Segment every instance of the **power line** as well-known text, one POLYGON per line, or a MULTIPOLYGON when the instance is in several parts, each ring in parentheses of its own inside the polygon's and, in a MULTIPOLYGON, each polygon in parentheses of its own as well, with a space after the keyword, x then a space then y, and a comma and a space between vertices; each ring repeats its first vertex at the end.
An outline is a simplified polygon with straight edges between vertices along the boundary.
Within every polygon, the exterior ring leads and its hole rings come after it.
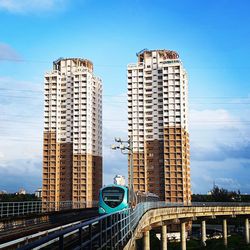
POLYGON ((39 100, 36 96, 34 99, 34 96, 18 96, 14 95, 16 96, 8 95, 0 95, 0 97, 9 98, 17 98, 26 99, 30 99, 39 100))
MULTIPOLYGON (((42 114, 41 116, 27 115, 13 114, 8 114, 10 113, 6 114, 8 113, 5 113, 1 114, 1 115, 9 117, 14 117, 29 118, 43 118, 42 114)), ((4 116, 3 118, 5 118, 4 116)))
POLYGON ((0 87, 0 90, 7 91, 12 91, 25 92, 40 93, 44 92, 41 90, 42 91, 36 90, 22 89, 17 89, 3 88, 0 87))
MULTIPOLYGON (((190 124, 203 123, 226 123, 224 124, 233 123, 250 123, 250 120, 223 120, 225 121, 218 120, 200 121, 196 120, 194 121, 190 120, 192 121, 189 121, 189 126, 190 124)), ((44 121, 38 122, 30 121, 16 120, 4 119, 0 119, 1 121, 12 122, 17 123, 15 122, 20 122, 34 124, 40 124, 41 122, 43 123, 44 121)), ((119 122, 123 121, 126 122, 129 120, 123 119, 104 119, 101 121, 108 122, 119 122)), ((17 117, 19 117, 18 114, 17 117)), ((19 116, 22 117, 24 116, 19 116)), ((32 117, 31 115, 30 117, 32 117)))
MULTIPOLYGON (((54 60, 49 61, 47 60, 36 60, 32 59, 16 58, 17 59, 11 58, 1 58, 0 61, 6 61, 16 63, 41 63, 52 64, 54 60)), ((239 66, 241 67, 234 66, 228 67, 230 66, 224 67, 226 66, 220 67, 222 66, 214 66, 216 65, 211 66, 207 66, 201 67, 200 65, 198 66, 193 65, 195 66, 187 67, 189 70, 192 69, 229 69, 233 68, 233 69, 237 68, 246 69, 250 68, 250 66, 243 66, 245 67, 239 66)), ((120 67, 127 68, 127 64, 130 64, 128 63, 124 64, 94 64, 94 67, 120 67)), ((67 58, 66 56, 65 58, 67 58)))
MULTIPOLYGON (((250 103, 250 102, 202 102, 198 103, 194 102, 189 102, 189 105, 201 105, 199 104, 206 105, 249 105, 250 103)), ((43 96, 41 96, 41 99, 37 98, 38 97, 34 98, 34 96, 22 96, 14 95, 16 96, 8 95, 0 95, 0 97, 9 98, 13 98, 28 99, 32 99, 40 101, 42 100, 43 102, 43 96)), ((110 104, 126 104, 127 102, 125 101, 103 100, 103 103, 110 104)))
MULTIPOLYGON (((35 63, 48 64, 46 63, 52 64, 54 60, 53 61, 41 60, 24 59, 20 59, 16 58, 18 59, 6 58, 1 58, 0 61, 5 61, 17 63, 35 63)), ((105 64, 107 65, 103 64, 94 64, 94 67, 117 67, 115 68, 120 67, 125 67, 126 69, 126 65, 111 65, 105 64)))
MULTIPOLYGON (((44 138, 40 137, 42 138, 13 138, 6 136, 2 136, 0 135, 1 140, 4 140, 5 142, 9 141, 20 142, 42 142, 44 138)), ((227 138, 236 140, 238 139, 241 140, 241 139, 245 139, 245 136, 229 136, 223 135, 225 136, 220 137, 220 142, 224 138, 229 139, 227 138)), ((199 141, 196 139, 201 139, 201 142, 205 136, 206 138, 206 135, 201 136, 196 135, 198 136, 189 136, 190 141, 199 141)), ((213 137, 212 138, 210 134, 209 138, 212 139, 217 139, 217 137, 215 136, 213 137)))
POLYGON ((189 102, 189 105, 201 105, 199 104, 206 105, 211 105, 209 104, 216 105, 249 105, 250 103, 250 102, 203 102, 199 103, 193 102, 189 102))
MULTIPOLYGON (((250 97, 236 96, 203 96, 199 96, 201 97, 193 96, 195 97, 190 97, 187 99, 244 99, 249 100, 250 98, 250 97)), ((0 86, 0 90, 9 91, 27 92, 37 93, 41 93, 45 92, 43 90, 39 91, 40 90, 21 89, 2 88, 0 86)), ((127 98, 127 93, 126 95, 122 94, 113 95, 109 94, 103 94, 102 96, 122 98, 127 98)))
POLYGON ((4 119, 0 119, 1 122, 4 122, 2 121, 7 122, 18 123, 33 124, 42 124, 39 122, 26 121, 20 120, 14 120, 4 119))
MULTIPOLYGON (((239 102, 232 101, 234 102, 189 102, 189 105, 229 105, 249 105, 250 103, 250 102, 239 102)), ((1 94, 0 97, 8 98, 12 98, 29 99, 34 99, 38 100, 39 101, 44 100, 43 95, 41 95, 40 99, 36 97, 35 99, 34 97, 34 96, 13 95, 11 95, 1 94)), ((127 101, 119 101, 103 99, 103 103, 110 104, 127 104, 127 101)), ((38 91, 20 90, 18 91, 31 92, 39 93, 38 91)), ((102 95, 105 96, 111 96, 119 98, 124 96, 110 95, 102 95)), ((249 98, 243 98, 241 99, 248 100, 249 100, 249 98)), ((206 98, 193 98, 196 99, 204 99, 206 98)), ((209 97, 206 99, 211 99, 213 97, 209 97)), ((225 97, 219 97, 223 99, 225 97)), ((235 99, 239 99, 237 96, 235 99)), ((218 99, 216 98, 218 97, 214 98, 212 99, 218 99)), ((0 89, 1 91, 1 87, 0 89)), ((190 99, 192 99, 191 97, 190 99)))
POLYGON ((43 138, 39 139, 29 139, 15 138, 10 138, 4 137, 5 142, 8 141, 23 142, 39 142, 43 140, 43 138))

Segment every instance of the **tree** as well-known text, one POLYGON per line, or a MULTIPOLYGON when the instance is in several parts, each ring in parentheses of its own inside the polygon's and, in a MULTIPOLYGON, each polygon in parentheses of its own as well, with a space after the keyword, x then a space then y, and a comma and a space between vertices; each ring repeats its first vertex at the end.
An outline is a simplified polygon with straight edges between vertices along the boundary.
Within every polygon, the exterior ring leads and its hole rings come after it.
POLYGON ((227 191, 229 190, 222 188, 217 187, 219 186, 214 186, 214 188, 208 193, 211 193, 206 195, 204 194, 193 194, 192 197, 192 201, 195 202, 242 202, 249 202, 250 200, 250 195, 241 195, 240 190, 236 191, 227 191))
POLYGON ((211 191, 211 193, 212 201, 219 202, 227 202, 238 201, 237 196, 238 198, 238 194, 234 191, 227 191, 229 190, 222 188, 217 187, 219 186, 214 186, 214 187, 211 191))

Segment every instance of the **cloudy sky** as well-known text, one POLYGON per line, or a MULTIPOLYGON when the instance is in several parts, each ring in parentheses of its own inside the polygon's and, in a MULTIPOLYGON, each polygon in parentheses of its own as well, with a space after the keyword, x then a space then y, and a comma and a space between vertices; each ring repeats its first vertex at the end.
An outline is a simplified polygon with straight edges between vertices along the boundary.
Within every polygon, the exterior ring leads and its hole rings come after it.
POLYGON ((214 183, 224 188, 250 193, 250 137, 250 88, 249 79, 250 59, 250 30, 249 1, 219 0, 202 1, 190 0, 175 1, 157 0, 96 1, 92 0, 0 0, 0 157, 0 190, 14 192, 21 186, 31 192, 41 186, 42 166, 43 97, 43 76, 45 72, 51 70, 53 61, 60 57, 80 57, 89 59, 94 62, 95 74, 103 79, 104 98, 103 109, 104 114, 103 131, 104 183, 109 184, 115 174, 123 174, 127 176, 127 161, 125 155, 109 150, 115 136, 127 138, 126 81, 126 64, 136 61, 136 53, 142 49, 168 49, 178 51, 189 76, 189 101, 190 117, 189 121, 191 156, 191 169, 192 191, 196 193, 205 193, 211 189, 214 183))

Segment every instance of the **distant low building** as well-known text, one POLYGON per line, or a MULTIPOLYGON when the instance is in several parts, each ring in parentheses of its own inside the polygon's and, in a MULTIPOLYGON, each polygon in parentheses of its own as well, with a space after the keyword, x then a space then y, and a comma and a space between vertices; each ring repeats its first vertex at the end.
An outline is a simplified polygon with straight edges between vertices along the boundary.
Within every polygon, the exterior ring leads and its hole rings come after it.
POLYGON ((126 183, 125 178, 125 177, 121 175, 116 175, 114 178, 114 184, 119 185, 125 186, 126 183))
POLYGON ((7 191, 5 190, 1 190, 0 193, 0 195, 7 194, 7 191))
POLYGON ((42 198, 42 188, 38 188, 35 192, 35 196, 38 198, 42 198))
POLYGON ((17 194, 21 195, 25 195, 27 193, 25 189, 24 188, 20 188, 18 192, 15 194, 19 195, 17 194))

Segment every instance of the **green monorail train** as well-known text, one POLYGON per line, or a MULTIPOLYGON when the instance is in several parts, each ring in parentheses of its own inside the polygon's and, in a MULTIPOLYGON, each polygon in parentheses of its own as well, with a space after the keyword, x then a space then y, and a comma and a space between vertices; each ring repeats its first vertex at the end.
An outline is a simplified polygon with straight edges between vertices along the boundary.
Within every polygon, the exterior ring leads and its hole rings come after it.
POLYGON ((159 201, 159 197, 156 195, 151 193, 139 192, 131 192, 128 187, 114 184, 115 185, 109 185, 104 187, 100 189, 99 196, 99 214, 108 214, 123 210, 130 207, 130 206, 135 207, 138 203, 142 202, 151 201, 159 201))

